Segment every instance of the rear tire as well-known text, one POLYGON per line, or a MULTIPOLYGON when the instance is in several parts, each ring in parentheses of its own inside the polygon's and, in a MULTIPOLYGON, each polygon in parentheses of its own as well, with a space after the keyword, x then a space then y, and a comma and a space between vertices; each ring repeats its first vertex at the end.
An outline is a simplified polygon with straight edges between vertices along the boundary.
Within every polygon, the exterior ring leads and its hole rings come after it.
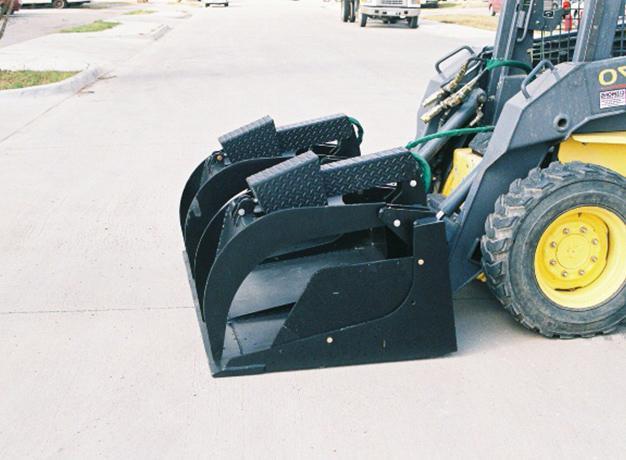
POLYGON ((53 8, 57 9, 61 9, 66 7, 67 5, 65 0, 53 0, 52 5, 53 8))
POLYGON ((350 11, 348 20, 350 23, 354 23, 356 19, 356 16, 358 8, 358 0, 351 0, 350 3, 350 11))
POLYGON ((626 271, 623 266, 626 250, 626 179, 619 174, 599 166, 581 163, 562 164, 557 162, 544 169, 533 169, 527 178, 513 182, 508 193, 500 196, 495 205, 495 212, 486 220, 486 233, 481 242, 483 266, 490 288, 503 305, 521 324, 546 336, 563 338, 588 337, 613 331, 626 317, 626 271))
POLYGON ((348 20, 350 12, 350 6, 349 1, 351 0, 341 0, 341 19, 343 23, 348 22, 348 20))
POLYGON ((417 29, 418 27, 418 17, 416 16, 412 17, 411 16, 408 20, 409 28, 413 29, 417 29))

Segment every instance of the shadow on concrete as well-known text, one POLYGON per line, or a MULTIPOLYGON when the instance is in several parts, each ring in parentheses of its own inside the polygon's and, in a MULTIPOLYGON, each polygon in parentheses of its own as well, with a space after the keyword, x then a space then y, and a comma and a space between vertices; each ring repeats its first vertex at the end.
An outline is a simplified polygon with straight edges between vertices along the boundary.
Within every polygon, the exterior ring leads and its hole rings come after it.
MULTIPOLYGON (((517 323, 490 292, 486 284, 479 282, 472 282, 454 296, 454 305, 458 345, 458 355, 462 355, 486 352, 495 348, 505 346, 511 346, 521 342, 527 342, 533 340, 557 341, 560 339, 549 339, 527 329, 517 323)), ((622 324, 613 334, 598 337, 594 340, 606 340, 611 341, 617 338, 626 338, 626 322, 622 324)))
POLYGON ((459 353, 461 355, 485 352, 497 347, 513 345, 518 342, 536 339, 541 341, 543 338, 519 325, 503 308, 499 302, 490 292, 485 283, 477 282, 472 282, 454 296, 454 305, 459 353))

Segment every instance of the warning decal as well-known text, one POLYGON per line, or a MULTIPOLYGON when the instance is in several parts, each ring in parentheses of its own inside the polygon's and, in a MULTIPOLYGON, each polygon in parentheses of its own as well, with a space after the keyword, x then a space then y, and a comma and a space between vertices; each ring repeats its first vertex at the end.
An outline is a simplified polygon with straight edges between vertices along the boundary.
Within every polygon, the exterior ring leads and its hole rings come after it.
POLYGON ((604 109, 616 107, 626 106, 626 89, 618 89, 616 90, 604 91, 600 93, 600 108, 604 109))

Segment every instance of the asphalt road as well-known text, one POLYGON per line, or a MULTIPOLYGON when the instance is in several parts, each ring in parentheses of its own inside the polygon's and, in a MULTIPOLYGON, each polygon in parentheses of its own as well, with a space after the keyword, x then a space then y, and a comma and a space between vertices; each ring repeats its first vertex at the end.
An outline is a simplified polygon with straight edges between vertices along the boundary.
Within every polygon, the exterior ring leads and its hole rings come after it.
POLYGON ((419 30, 374 25, 365 29, 340 22, 337 4, 311 0, 240 0, 225 8, 204 9, 81 94, 65 100, 12 134, 0 144, 0 458, 377 458, 621 458, 626 446, 626 330, 590 340, 558 341, 543 339, 517 326, 480 285, 472 285, 455 299, 459 352, 445 359, 213 380, 210 375, 183 263, 177 213, 179 195, 190 171, 217 145, 216 136, 269 113, 281 125, 341 111, 358 118, 366 127, 365 151, 372 152, 403 144, 414 136, 415 109, 437 58, 463 43, 488 44, 492 34, 427 22, 419 30))

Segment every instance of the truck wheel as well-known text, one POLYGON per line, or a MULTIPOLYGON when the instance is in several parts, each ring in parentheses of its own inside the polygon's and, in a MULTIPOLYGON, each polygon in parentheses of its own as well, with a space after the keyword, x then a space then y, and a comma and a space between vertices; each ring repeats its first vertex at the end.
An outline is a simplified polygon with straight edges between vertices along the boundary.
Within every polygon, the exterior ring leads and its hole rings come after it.
POLYGON ((341 16, 342 22, 347 22, 349 18, 350 12, 350 4, 349 0, 342 0, 341 3, 341 16))
POLYGON ((408 18, 408 20, 409 28, 414 29, 418 28, 418 17, 416 16, 408 18))
POLYGON ((349 19, 348 17, 349 22, 354 23, 356 19, 356 16, 359 5, 358 4, 358 0, 351 0, 350 3, 350 10, 349 19))
POLYGON ((65 0, 53 0, 52 5, 53 8, 57 9, 61 9, 66 7, 66 3, 65 0))
POLYGON ((613 331, 626 317, 626 211, 626 179, 619 174, 599 166, 582 163, 561 164, 557 162, 544 169, 533 169, 527 178, 513 182, 508 193, 500 196, 495 205, 495 212, 486 220, 486 233, 481 242, 483 266, 490 288, 504 306, 521 324, 546 336, 563 338, 588 337, 613 331))
POLYGON ((360 27, 366 27, 367 21, 367 15, 361 13, 360 16, 360 27))

